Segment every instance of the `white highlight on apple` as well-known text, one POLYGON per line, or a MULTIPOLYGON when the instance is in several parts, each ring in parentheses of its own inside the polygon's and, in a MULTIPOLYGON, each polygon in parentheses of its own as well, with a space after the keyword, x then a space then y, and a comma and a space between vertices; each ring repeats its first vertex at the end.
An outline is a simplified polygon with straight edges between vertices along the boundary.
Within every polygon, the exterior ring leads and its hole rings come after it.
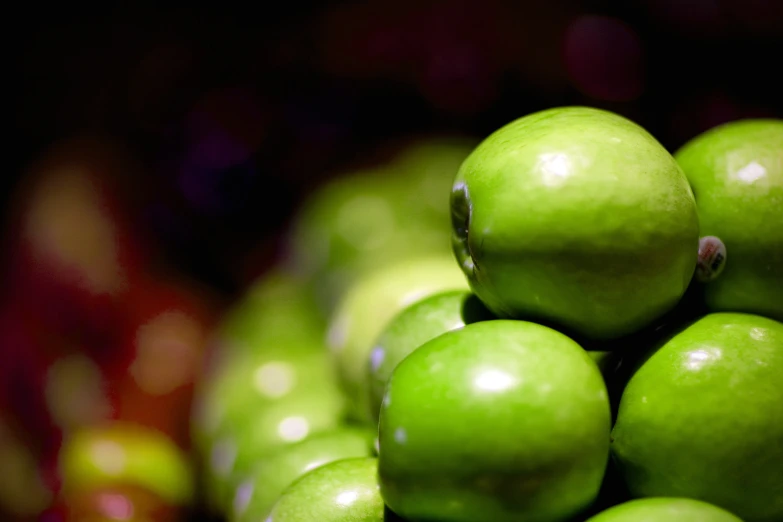
POLYGON ((562 184, 571 174, 571 162, 568 156, 562 153, 543 153, 539 157, 538 169, 543 173, 543 182, 548 186, 557 186, 562 184))
POLYGON ((394 440, 399 444, 405 444, 407 441, 407 434, 404 428, 400 427, 399 427, 395 430, 394 435, 394 440))
POLYGON ((324 465, 329 462, 327 461, 329 460, 320 459, 322 460, 316 460, 306 465, 304 469, 306 471, 310 471, 324 465))
POLYGON ((697 370, 708 364, 712 360, 720 358, 722 355, 722 350, 715 348, 711 348, 707 349, 702 349, 693 351, 688 354, 688 360, 685 365, 690 369, 697 370))
POLYGON ((309 431, 309 423, 305 418, 298 416, 285 418, 278 426, 278 433, 285 441, 298 441, 305 437, 309 431))
POLYGON ((503 391, 511 387, 516 383, 516 379, 512 375, 497 369, 483 370, 475 377, 474 382, 475 387, 483 391, 490 391, 492 392, 503 391))
POLYGON ((275 398, 281 397, 289 393, 294 386, 296 380, 295 372, 290 364, 283 362, 269 362, 259 367, 254 374, 254 382, 256 390, 263 395, 275 398))
POLYGON ((755 327, 751 328, 749 334, 751 338, 757 341, 763 341, 767 336, 767 331, 762 328, 755 327))
POLYGON ((112 441, 100 441, 94 443, 92 447, 92 454, 96 465, 107 474, 112 475, 118 475, 124 470, 126 463, 126 455, 121 445, 112 441))
POLYGON ((767 171, 765 167, 754 161, 753 161, 740 169, 735 173, 736 178, 744 182, 749 184, 753 183, 767 175, 767 171))
POLYGON ((351 504, 356 501, 358 497, 358 493, 355 491, 347 491, 339 494, 336 498, 336 503, 342 506, 347 506, 351 504))

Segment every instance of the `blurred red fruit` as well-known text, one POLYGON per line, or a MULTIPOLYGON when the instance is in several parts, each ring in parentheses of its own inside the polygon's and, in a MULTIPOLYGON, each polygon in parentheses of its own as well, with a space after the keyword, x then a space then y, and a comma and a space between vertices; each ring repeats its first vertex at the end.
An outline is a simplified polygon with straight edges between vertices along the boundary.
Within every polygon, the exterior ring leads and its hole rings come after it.
POLYGON ((110 486, 71 493, 67 496, 60 497, 41 517, 40 522, 154 522, 175 522, 183 520, 182 509, 174 506, 168 505, 156 495, 144 489, 136 487, 112 485, 110 486))
POLYGON ((47 487, 39 471, 35 455, 25 437, 5 411, 0 408, 0 520, 31 521, 38 520, 38 516, 49 503, 53 492, 47 487))
POLYGON ((210 298, 197 289, 178 282, 147 280, 137 285, 131 290, 127 306, 123 337, 116 358, 107 369, 111 384, 115 418, 155 428, 170 436, 182 447, 189 448, 189 417, 194 385, 205 354, 207 340, 215 315, 214 306, 210 298))
POLYGON ((96 424, 112 418, 114 410, 110 394, 110 384, 103 370, 96 361, 83 351, 77 351, 57 358, 50 363, 47 369, 44 393, 49 414, 58 428, 67 434, 82 427, 96 424))
POLYGON ((56 455, 62 441, 62 432, 47 407, 46 394, 47 369, 55 357, 42 332, 46 330, 40 324, 36 324, 14 307, 7 307, 0 311, 0 409, 16 421, 25 440, 37 458, 46 459, 56 455))
POLYGON ((90 346, 109 344, 120 316, 118 307, 133 280, 142 269, 146 255, 143 243, 135 233, 128 205, 125 181, 133 160, 117 145, 102 139, 85 138, 66 141, 49 149, 27 174, 11 215, 11 252, 8 279, 15 306, 22 308, 39 320, 47 330, 82 340, 90 346))

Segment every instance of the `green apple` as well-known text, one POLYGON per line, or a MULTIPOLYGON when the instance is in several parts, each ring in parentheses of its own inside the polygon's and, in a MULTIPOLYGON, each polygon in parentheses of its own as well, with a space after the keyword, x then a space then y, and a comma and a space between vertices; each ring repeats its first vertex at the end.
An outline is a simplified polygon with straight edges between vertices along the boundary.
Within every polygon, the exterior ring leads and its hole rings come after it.
POLYGON ((713 282, 708 280, 704 286, 705 301, 711 311, 746 312, 768 316, 777 320, 783 319, 783 211, 783 119, 750 119, 727 123, 711 129, 695 137, 676 152, 675 157, 689 180, 695 194, 703 236, 720 238, 719 247, 723 247, 722 257, 725 268, 713 282))
POLYGON ((353 421, 369 422, 370 412, 367 373, 367 367, 371 351, 377 338, 390 320, 402 309, 428 296, 442 291, 468 288, 468 282, 450 254, 438 256, 410 258, 375 270, 355 282, 342 298, 330 322, 328 333, 329 343, 343 388, 350 402, 350 414, 353 421))
POLYGON ((349 458, 370 457, 372 453, 373 430, 350 427, 346 427, 315 435, 284 449, 255 465, 253 470, 238 485, 235 491, 232 520, 236 522, 252 522, 264 520, 278 498, 291 483, 311 470, 334 461, 349 458))
POLYGON ((653 497, 628 501, 610 508, 590 518, 585 522, 743 522, 740 518, 723 509, 708 503, 692 499, 682 498, 653 497))
POLYGON ((460 166, 479 142, 475 138, 457 135, 434 135, 415 138, 399 149, 389 166, 390 170, 404 177, 407 183, 407 197, 415 203, 420 210, 423 222, 440 224, 440 228, 448 230, 450 221, 449 194, 454 177, 460 166))
POLYGON ((597 497, 609 456, 610 411, 606 388, 598 367, 583 348, 563 334, 542 325, 523 321, 497 320, 474 323, 442 335, 424 344, 400 362, 389 380, 381 410, 379 430, 379 472, 382 495, 388 506, 398 515, 415 520, 446 520, 453 522, 540 520, 563 520, 584 511, 597 497))
POLYGON ((388 169, 379 168, 353 172, 339 176, 314 192, 298 211, 290 232, 290 259, 297 272, 313 279, 318 303, 324 313, 328 316, 347 286, 367 271, 408 256, 413 253, 449 253, 448 223, 428 219, 424 212, 431 197, 425 194, 411 192, 411 185, 408 179, 388 169))
POLYGON ((696 267, 699 239, 699 226, 695 200, 686 178, 670 153, 640 126, 616 114, 594 108, 566 107, 541 111, 513 121, 487 137, 464 162, 455 179, 451 195, 453 250, 475 293, 493 312, 503 317, 536 320, 589 339, 613 339, 639 330, 675 306, 686 290, 696 267))
POLYGON ((602 372, 603 373, 607 368, 608 363, 612 360, 611 356, 612 354, 611 352, 601 351, 587 351, 588 355, 592 358, 602 372))
POLYGON ((276 344, 285 343, 290 344, 297 340, 304 343, 318 342, 323 336, 326 326, 325 322, 312 295, 311 285, 299 277, 291 273, 282 266, 277 266, 255 281, 239 302, 224 315, 213 336, 213 347, 218 353, 218 357, 229 356, 235 352, 256 352, 274 349, 276 344))
POLYGON ((226 379, 226 387, 219 392, 225 395, 206 402, 202 414, 202 425, 210 427, 209 436, 202 452, 206 460, 205 474, 212 493, 212 501, 215 506, 223 506, 230 498, 230 486, 236 476, 248 471, 257 461, 288 445, 298 442, 313 434, 343 426, 346 415, 346 401, 333 374, 327 351, 293 354, 292 352, 254 362, 237 357, 236 373, 226 379))
POLYGON ((194 474, 188 458, 169 438, 156 430, 135 424, 113 421, 107 424, 80 428, 72 433, 64 442, 59 455, 58 470, 62 480, 62 488, 64 493, 89 489, 96 486, 130 485, 149 490, 171 505, 186 505, 192 500, 194 487, 194 474))
POLYGON ((494 319, 494 317, 469 290, 454 290, 434 294, 405 308, 390 321, 379 337, 370 355, 370 362, 367 366, 370 398, 371 418, 377 424, 386 384, 394 369, 404 358, 426 342, 444 333, 478 321, 494 319))
POLYGON ((759 316, 737 313, 713 313, 699 319, 649 353, 637 366, 623 392, 613 433, 612 452, 630 492, 634 497, 667 496, 695 498, 725 508, 748 522, 778 521, 783 519, 783 388, 783 323, 759 316))
POLYGON ((385 518, 385 506, 380 494, 377 478, 377 459, 372 457, 343 459, 321 466, 307 473, 289 486, 274 505, 266 522, 384 522, 385 518))
POLYGON ((278 338, 258 352, 241 352, 222 357, 200 385, 195 398, 191 419, 191 429, 196 446, 203 450, 220 431, 236 431, 253 422, 255 417, 248 412, 259 412, 292 396, 318 394, 323 394, 325 401, 331 405, 329 413, 337 414, 343 411, 342 401, 335 398, 340 392, 329 354, 326 349, 322 335, 315 338, 278 338))

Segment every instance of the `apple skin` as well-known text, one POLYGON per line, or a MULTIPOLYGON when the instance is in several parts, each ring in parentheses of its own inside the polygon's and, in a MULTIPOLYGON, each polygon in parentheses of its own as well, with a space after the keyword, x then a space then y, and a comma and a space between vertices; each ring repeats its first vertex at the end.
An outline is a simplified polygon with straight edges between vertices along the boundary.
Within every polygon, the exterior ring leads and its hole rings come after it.
POLYGON ((683 498, 652 497, 648 498, 632 500, 612 507, 590 518, 586 522, 735 522, 742 522, 742 520, 731 513, 721 508, 698 500, 683 498))
POLYGON ((399 149, 389 167, 392 171, 397 173, 407 181, 407 196, 411 203, 419 205, 422 218, 428 223, 434 223, 441 229, 449 230, 450 220, 449 192, 455 175, 462 163, 478 144, 478 140, 470 136, 454 135, 424 135, 413 139, 399 149))
POLYGON ((191 418, 191 429, 194 433, 194 437, 203 450, 203 442, 210 442, 217 434, 227 431, 240 431, 255 421, 248 411, 258 412, 297 396, 324 396, 322 403, 333 402, 338 416, 344 412, 344 401, 341 397, 338 383, 330 363, 329 355, 320 343, 313 345, 297 344, 281 344, 265 352, 257 354, 236 354, 232 357, 226 357, 205 382, 201 383, 191 418))
POLYGON ((204 393, 194 414, 194 427, 197 431, 200 451, 206 460, 205 476, 209 486, 210 501, 216 508, 223 508, 230 500, 232 481, 252 468, 253 463, 290 444, 296 443, 315 433, 331 430, 342 426, 346 417, 346 401, 332 371, 328 353, 322 347, 317 352, 307 348, 262 354, 258 356, 238 356, 223 371, 221 380, 215 382, 215 386, 204 393))
POLYGON ((343 389, 349 401, 349 417, 357 422, 370 422, 370 412, 367 373, 367 366, 375 341, 391 319, 402 309, 432 294, 447 290, 468 289, 468 283, 451 256, 441 255, 406 259, 377 269, 358 280, 346 292, 331 319, 328 334, 328 341, 343 389))
POLYGON ((278 339, 282 337, 288 342, 292 337, 323 340, 326 323, 313 297, 311 285, 282 266, 277 264, 254 280, 241 299, 224 314, 214 336, 213 342, 219 354, 248 351, 253 352, 264 351, 278 343, 278 339))
POLYGON ((444 333, 478 321, 496 319, 471 292, 466 290, 455 290, 435 294, 405 308, 392 319, 379 337, 370 355, 370 363, 367 368, 369 384, 371 419, 377 424, 386 384, 394 369, 404 358, 426 342, 444 333))
POLYGON ((687 176, 695 194, 703 236, 717 236, 724 243, 727 253, 724 270, 719 277, 703 286, 705 302, 710 311, 745 312, 767 316, 783 322, 783 242, 783 160, 783 119, 747 119, 727 123, 713 128, 696 136, 676 151, 674 156, 687 176))
MULTIPOLYGON (((298 211, 289 234, 290 261, 296 273, 315 281, 315 296, 324 315, 328 317, 348 287, 365 273, 415 254, 448 254, 450 250, 448 235, 449 223, 429 219, 427 205, 428 198, 418 194, 413 198, 410 191, 411 185, 407 177, 398 175, 384 165, 350 172, 332 180, 315 192, 298 211)), ((446 199, 443 206, 449 207, 446 199)))
POLYGON ((565 335, 542 325, 523 321, 497 320, 474 323, 437 337, 415 350, 398 365, 388 382, 379 424, 379 473, 382 495, 389 508, 404 518, 423 520, 475 521, 564 520, 585 510, 596 499, 608 461, 611 423, 607 391, 599 369, 586 351, 565 335))
POLYGON ((288 487, 275 504, 265 522, 343 522, 347 521, 382 522, 389 519, 385 517, 385 506, 380 494, 377 478, 377 459, 373 457, 364 457, 338 460, 315 469, 304 475, 288 487))
POLYGON ((325 345, 325 323, 318 312, 307 285, 297 278, 277 267, 256 280, 243 297, 223 317, 210 339, 211 351, 196 386, 194 406, 191 416, 192 437, 197 448, 203 452, 223 424, 229 424, 234 431, 252 419, 246 412, 310 386, 332 388, 337 385, 325 345))
POLYGON ((352 427, 345 427, 315 435, 282 450, 254 466, 254 470, 238 486, 235 493, 232 519, 236 522, 252 522, 265 519, 279 497, 291 483, 313 469, 337 460, 372 456, 372 441, 375 434, 372 430, 352 427))
POLYGON ((616 114, 594 108, 566 107, 541 111, 513 121, 486 138, 463 163, 455 179, 451 195, 453 250, 475 293, 498 316, 553 324, 560 330, 595 340, 614 339, 641 329, 674 307, 686 290, 696 267, 699 237, 699 226, 695 201, 686 178, 669 152, 640 126, 616 114))
POLYGON ((124 485, 135 486, 150 491, 170 505, 186 505, 192 501, 194 490, 194 477, 188 457, 167 437, 158 431, 136 424, 114 421, 94 426, 82 428, 74 432, 65 440, 59 456, 58 469, 62 482, 62 494, 68 495, 72 492, 81 491, 100 486, 124 485))
POLYGON ((386 143, 368 163, 347 169, 317 189, 300 207, 288 235, 290 261, 296 272, 312 280, 319 305, 328 317, 347 287, 364 273, 413 255, 430 254, 450 254, 449 236, 450 216, 448 193, 456 171, 475 145, 475 140, 465 136, 436 134, 418 137, 401 143, 386 143))
POLYGON ((613 457, 633 497, 668 496, 694 498, 723 507, 748 522, 771 522, 783 519, 783 447, 780 443, 783 438, 783 387, 779 386, 783 367, 783 323, 759 316, 735 313, 712 313, 694 322, 650 352, 638 363, 623 392, 613 433, 613 457))

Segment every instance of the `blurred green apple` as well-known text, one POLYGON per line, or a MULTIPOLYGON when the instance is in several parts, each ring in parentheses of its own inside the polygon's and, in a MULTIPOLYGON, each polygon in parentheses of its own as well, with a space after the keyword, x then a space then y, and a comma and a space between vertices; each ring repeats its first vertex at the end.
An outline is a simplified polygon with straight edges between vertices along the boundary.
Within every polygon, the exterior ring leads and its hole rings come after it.
POLYGON ((468 283, 451 255, 445 254, 440 256, 410 258, 375 270, 358 279, 344 295, 330 322, 328 333, 330 345, 341 382, 350 403, 349 414, 354 421, 368 422, 370 418, 369 393, 369 383, 367 377, 367 367, 372 349, 377 338, 393 317, 404 308, 428 296, 442 291, 468 288, 468 283))
POLYGON ((268 516, 272 507, 283 492, 291 483, 311 470, 334 461, 349 458, 370 457, 372 453, 372 441, 375 434, 373 430, 361 428, 345 427, 315 435, 283 449, 257 464, 247 477, 239 483, 235 491, 232 520, 236 522, 253 522, 263 520, 268 516))
POLYGON ((448 230, 450 225, 449 193, 455 176, 461 165, 479 142, 475 138, 457 135, 435 135, 415 138, 400 148, 388 168, 406 179, 408 199, 418 201, 423 222, 440 224, 440 228, 448 230))
POLYGON ((283 447, 300 441, 313 434, 342 426, 346 416, 346 401, 334 375, 328 353, 324 348, 316 350, 291 350, 234 358, 222 370, 219 382, 204 395, 194 418, 204 436, 201 451, 206 460, 206 474, 214 506, 224 506, 230 499, 232 479, 252 468, 256 461, 273 453, 283 447))
POLYGON ((198 449, 204 450, 222 424, 229 424, 234 430, 250 419, 246 412, 265 403, 273 402, 308 385, 334 387, 335 377, 328 363, 324 338, 326 325, 317 308, 308 285, 279 266, 255 282, 242 298, 222 319, 212 337, 212 350, 211 357, 197 384, 191 422, 192 439, 198 449))
POLYGON ((725 250, 717 260, 708 255, 718 269, 722 260, 725 265, 723 272, 713 281, 709 281, 713 267, 704 267, 706 283, 704 287, 705 301, 711 311, 743 312, 760 314, 783 321, 783 194, 783 119, 750 119, 727 123, 711 129, 693 138, 675 153, 675 157, 688 178, 695 194, 703 237, 719 237, 725 250))
POLYGON ((740 518, 721 508, 698 500, 682 498, 653 497, 649 498, 633 500, 614 506, 590 518, 585 522, 743 522, 740 518))
POLYGON ((379 337, 370 355, 370 362, 367 368, 368 373, 371 414, 372 421, 377 424, 386 384, 394 369, 404 358, 426 342, 444 333, 472 323, 495 318, 469 290, 455 290, 438 293, 423 299, 405 308, 390 321, 379 337))
POLYGON ((313 278, 317 300, 324 314, 328 316, 347 286, 367 271, 408 256, 413 253, 449 253, 448 225, 435 220, 430 222, 423 211, 432 199, 430 195, 411 192, 408 180, 391 170, 378 168, 374 170, 353 172, 336 178, 314 192, 298 211, 290 233, 291 263, 300 274, 313 278))
POLYGON ((630 492, 635 497, 663 496, 695 498, 725 508, 748 522, 769 522, 783 520, 783 385, 783 323, 759 316, 735 313, 713 313, 699 319, 649 353, 637 366, 623 392, 613 433, 612 452, 630 492))
POLYGON ((464 162, 454 182, 451 197, 454 252, 475 293, 495 313, 504 317, 537 320, 594 340, 614 339, 641 329, 675 306, 686 290, 696 267, 699 238, 699 226, 695 201, 686 178, 670 153, 640 126, 616 114, 594 108, 566 107, 541 111, 513 121, 486 138, 464 162))
POLYGON ((312 294, 311 284, 298 277, 281 265, 276 267, 261 277, 247 290, 242 298, 224 315, 213 336, 214 347, 219 356, 236 352, 252 351, 256 352, 274 348, 281 338, 290 345, 292 339, 302 338, 305 342, 310 342, 314 339, 322 338, 326 325, 312 294))
POLYGON ((265 522, 381 522, 385 521, 385 506, 380 494, 377 478, 377 458, 365 457, 338 460, 310 471, 288 487, 276 503, 265 522))
POLYGON ((193 499, 194 475, 188 457, 167 437, 158 431, 136 424, 113 421, 112 422, 89 427, 82 427, 72 433, 64 442, 60 451, 58 469, 62 482, 62 490, 66 496, 72 491, 81 491, 104 486, 120 485, 140 487, 154 493, 170 505, 186 505, 193 499))
POLYGON ((254 416, 249 413, 255 413, 293 396, 314 393, 325 393, 324 397, 337 408, 339 401, 333 398, 339 391, 337 380, 322 335, 316 338, 280 338, 259 352, 234 353, 220 359, 200 384, 191 415, 191 430, 198 447, 203 449, 205 444, 209 444, 218 432, 228 430, 233 431, 240 430, 254 422, 254 416))
POLYGON ((524 321, 498 320, 474 323, 442 335, 424 344, 400 362, 389 380, 380 416, 379 474, 383 499, 396 514, 414 520, 446 520, 453 522, 540 520, 563 520, 582 512, 596 499, 607 464, 611 423, 606 386, 596 365, 584 349, 568 337, 547 327, 524 321))

